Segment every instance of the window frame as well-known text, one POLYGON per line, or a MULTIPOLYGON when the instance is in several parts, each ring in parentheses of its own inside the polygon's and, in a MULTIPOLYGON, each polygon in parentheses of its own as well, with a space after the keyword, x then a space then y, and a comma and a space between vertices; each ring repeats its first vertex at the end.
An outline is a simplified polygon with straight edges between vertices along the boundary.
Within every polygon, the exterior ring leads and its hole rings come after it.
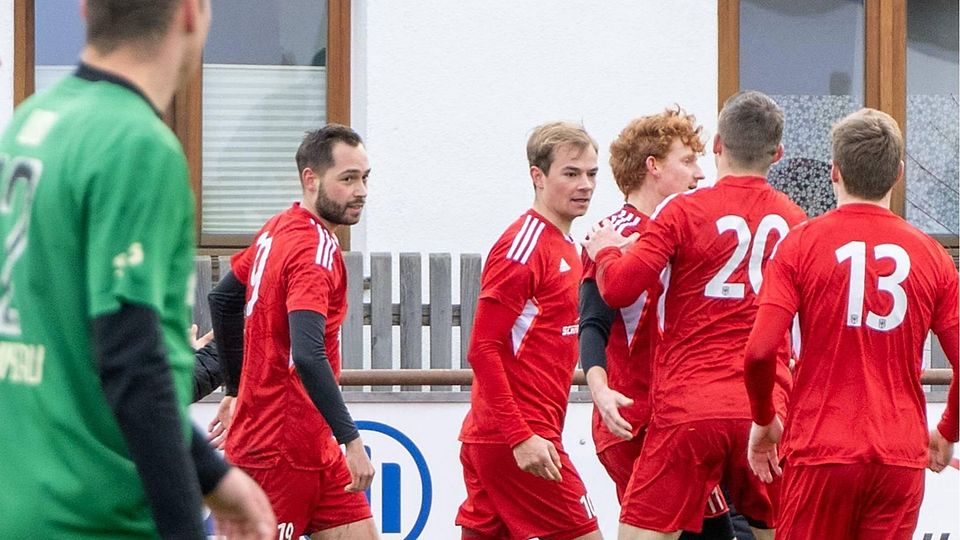
MULTIPOLYGON (((202 69, 176 96, 164 119, 180 140, 187 158, 191 185, 195 198, 197 248, 205 254, 229 254, 252 243, 253 234, 219 235, 202 233, 202 111, 202 69)), ((327 121, 349 125, 351 104, 351 0, 327 0, 327 94, 326 109, 327 121)), ((14 107, 35 92, 35 0, 14 0, 14 107)), ((350 249, 350 227, 339 227, 337 233, 342 249, 350 249)))

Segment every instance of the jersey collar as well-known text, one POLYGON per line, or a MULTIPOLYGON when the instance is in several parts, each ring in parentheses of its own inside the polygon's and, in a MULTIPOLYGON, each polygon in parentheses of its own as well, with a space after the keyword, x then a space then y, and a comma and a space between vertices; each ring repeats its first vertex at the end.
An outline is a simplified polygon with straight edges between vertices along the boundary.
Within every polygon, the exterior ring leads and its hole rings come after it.
POLYGON ((141 97, 150 107, 158 117, 162 117, 162 113, 153 106, 142 90, 128 80, 117 75, 91 66, 81 62, 74 74, 78 78, 92 82, 104 81, 124 87, 141 97))
POLYGON ((836 209, 837 212, 863 214, 879 216, 896 216, 893 212, 887 208, 881 207, 874 204, 866 203, 848 203, 838 206, 836 209))
POLYGON ((745 187, 757 187, 763 185, 768 185, 766 178, 762 176, 748 175, 744 176, 728 175, 719 179, 714 185, 724 184, 745 187))

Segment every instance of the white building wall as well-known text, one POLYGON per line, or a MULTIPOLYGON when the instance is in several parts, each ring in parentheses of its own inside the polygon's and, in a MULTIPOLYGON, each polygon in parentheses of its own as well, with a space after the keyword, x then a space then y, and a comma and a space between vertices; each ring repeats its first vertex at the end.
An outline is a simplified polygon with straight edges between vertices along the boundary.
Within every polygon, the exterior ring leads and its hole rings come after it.
MULTIPOLYGON (((560 119, 582 122, 599 143, 601 172, 591 213, 574 225, 574 236, 582 236, 592 223, 619 205, 621 200, 608 169, 606 148, 629 119, 677 103, 700 117, 711 136, 715 125, 717 65, 717 15, 714 3, 689 0, 665 3, 652 0, 616 0, 588 5, 577 2, 528 1, 459 2, 398 0, 388 2, 353 0, 352 109, 353 123, 367 140, 374 171, 365 219, 353 231, 353 247, 361 251, 486 252, 503 229, 533 202, 525 155, 525 142, 531 128, 540 123, 560 119)), ((0 127, 6 124, 12 109, 13 33, 13 0, 0 0, 0 127)), ((714 170, 710 155, 701 162, 707 172, 714 170)))
MULTIPOLYGON (((574 224, 574 237, 582 237, 592 224, 622 203, 609 170, 607 148, 629 119, 678 103, 699 117, 711 137, 716 125, 717 81, 717 16, 715 3, 694 1, 668 2, 621 0, 590 4, 551 1, 509 2, 380 1, 354 0, 352 123, 366 139, 373 169, 365 220, 354 229, 353 248, 365 251, 486 252, 505 227, 532 203, 533 193, 527 170, 525 143, 531 128, 543 122, 562 119, 582 122, 600 144, 600 170, 596 195, 588 216, 574 224)), ((710 175, 714 170, 712 156, 704 157, 701 164, 710 175)))

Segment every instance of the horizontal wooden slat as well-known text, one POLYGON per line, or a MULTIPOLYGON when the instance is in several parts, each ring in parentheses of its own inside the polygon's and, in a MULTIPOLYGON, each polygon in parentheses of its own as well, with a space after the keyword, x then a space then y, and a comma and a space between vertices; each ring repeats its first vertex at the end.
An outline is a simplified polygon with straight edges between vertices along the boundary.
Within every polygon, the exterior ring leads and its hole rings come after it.
MULTIPOLYGON (((473 383, 473 372, 469 369, 397 369, 353 370, 346 369, 341 372, 341 385, 468 385, 473 383)), ((921 383, 928 385, 949 385, 953 372, 949 369, 930 369, 924 371, 921 377, 921 383)), ((582 385, 587 384, 582 370, 575 370, 572 385, 582 385)))

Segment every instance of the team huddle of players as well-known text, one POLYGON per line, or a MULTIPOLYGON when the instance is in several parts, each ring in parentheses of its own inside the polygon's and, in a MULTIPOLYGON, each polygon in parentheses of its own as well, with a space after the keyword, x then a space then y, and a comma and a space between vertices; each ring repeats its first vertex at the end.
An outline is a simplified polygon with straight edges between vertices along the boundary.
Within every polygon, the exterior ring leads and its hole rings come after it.
MULTIPOLYGON (((957 272, 944 248, 888 210, 891 187, 903 176, 903 141, 896 123, 886 114, 866 108, 840 121, 833 130, 833 181, 840 207, 814 220, 764 180, 768 170, 782 155, 783 112, 770 97, 746 91, 727 100, 712 144, 717 166, 717 182, 707 185, 696 161, 704 149, 700 127, 679 107, 631 121, 611 147, 611 166, 626 203, 584 239, 582 255, 569 232, 572 221, 587 211, 598 171, 596 143, 581 126, 558 121, 535 127, 527 146, 534 205, 504 231, 486 259, 468 356, 475 375, 470 408, 459 434, 466 498, 455 518, 464 538, 600 539, 594 507, 561 439, 572 375, 580 359, 596 404, 593 428, 598 457, 616 484, 621 505, 620 538, 733 538, 724 491, 758 537, 811 538, 910 538, 917 521, 926 466, 938 471, 949 461, 957 434, 956 382, 941 424, 928 435, 919 376, 923 343, 932 328, 957 368, 957 272)), ((273 503, 282 534, 337 531, 349 538, 376 538, 369 507, 359 492, 368 486, 373 472, 335 382, 340 369, 338 331, 346 309, 344 268, 333 229, 359 220, 370 170, 360 138, 348 128, 331 125, 308 135, 298 153, 304 200, 265 224, 250 247, 232 258, 232 271, 210 296, 219 343, 242 332, 243 351, 221 351, 230 396, 221 405, 220 422, 230 426, 226 455, 258 481, 273 503)))
MULTIPOLYGON (((559 121, 535 127, 527 145, 534 205, 508 227, 487 255, 468 356, 475 373, 470 410, 459 433, 466 498, 455 518, 464 539, 600 539, 594 505, 560 440, 574 368, 581 360, 596 405, 593 432, 599 458, 618 487, 621 539, 733 537, 725 493, 759 539, 820 539, 909 539, 917 522, 926 467, 938 472, 948 465, 957 439, 958 273, 943 247, 889 211, 891 189, 903 176, 904 139, 892 117, 870 109, 853 113, 834 126, 832 181, 839 208, 813 219, 764 180, 782 154, 783 113, 771 97, 744 91, 726 101, 712 145, 718 178, 708 186, 696 161, 705 149, 696 120, 678 108, 631 121, 611 146, 611 167, 626 204, 596 226, 579 251, 569 226, 589 208, 598 169, 596 141, 580 126, 559 121), (920 375, 923 343, 932 329, 955 371, 944 416, 928 434, 920 375)), ((302 199, 264 224, 208 298, 227 390, 214 427, 225 439, 228 466, 186 418, 192 363, 187 341, 194 246, 193 202, 185 156, 161 115, 199 61, 211 17, 206 0, 86 1, 87 40, 77 72, 17 109, 0 142, 0 233, 4 238, 0 285, 0 538, 203 538, 201 496, 224 533, 235 538, 377 538, 365 492, 374 470, 340 392, 340 327, 346 313, 346 272, 335 229, 359 221, 371 168, 361 139, 351 128, 331 124, 306 135, 296 155, 302 199)))

